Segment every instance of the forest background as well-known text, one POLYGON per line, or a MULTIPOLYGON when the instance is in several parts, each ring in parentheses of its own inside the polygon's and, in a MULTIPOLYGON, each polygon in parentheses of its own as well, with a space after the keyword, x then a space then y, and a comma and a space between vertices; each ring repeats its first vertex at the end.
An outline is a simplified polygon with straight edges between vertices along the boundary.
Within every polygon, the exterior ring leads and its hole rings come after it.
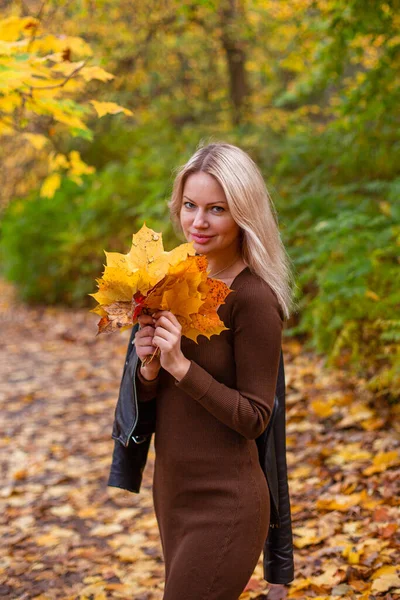
POLYGON ((169 222, 167 204, 175 168, 186 161, 201 141, 226 141, 243 147, 260 166, 278 213, 282 237, 296 272, 298 310, 289 321, 284 333, 327 358, 327 364, 347 368, 365 379, 365 385, 378 397, 393 402, 400 392, 399 246, 400 242, 399 105, 400 1, 370 2, 363 0, 238 0, 54 1, 0 2, 0 160, 0 274, 15 285, 21 299, 28 303, 93 308, 94 278, 101 276, 105 250, 127 253, 132 235, 144 224, 162 233, 167 251, 182 241, 177 239, 169 222))

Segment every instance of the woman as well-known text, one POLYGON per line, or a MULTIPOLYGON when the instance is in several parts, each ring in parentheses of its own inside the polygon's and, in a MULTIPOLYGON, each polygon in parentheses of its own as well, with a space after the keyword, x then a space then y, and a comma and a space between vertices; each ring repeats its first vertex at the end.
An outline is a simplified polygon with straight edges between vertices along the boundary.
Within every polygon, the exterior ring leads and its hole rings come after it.
POLYGON ((138 357, 142 360, 158 346, 161 355, 135 374, 141 402, 156 398, 155 460, 153 498, 165 561, 165 585, 164 600, 238 600, 256 566, 268 532, 270 513, 268 484, 260 466, 255 439, 265 430, 272 410, 281 348, 283 323, 290 313, 292 277, 287 256, 280 238, 275 211, 258 168, 248 155, 237 147, 222 142, 199 148, 177 174, 169 207, 173 223, 188 241, 193 241, 196 252, 207 256, 210 277, 220 279, 233 290, 218 308, 218 315, 228 329, 210 338, 199 336, 197 343, 181 335, 181 326, 171 311, 160 311, 152 317, 145 315, 139 317, 140 326, 134 341, 138 357))

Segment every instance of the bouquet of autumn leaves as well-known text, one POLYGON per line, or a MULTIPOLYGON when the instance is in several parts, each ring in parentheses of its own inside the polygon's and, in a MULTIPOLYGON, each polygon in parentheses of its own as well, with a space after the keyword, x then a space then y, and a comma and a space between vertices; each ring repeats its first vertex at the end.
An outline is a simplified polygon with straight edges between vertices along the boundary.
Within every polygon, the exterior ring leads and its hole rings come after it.
MULTIPOLYGON (((142 314, 152 315, 159 310, 166 310, 173 313, 182 327, 182 334, 196 342, 199 334, 209 338, 227 329, 219 318, 217 310, 220 305, 225 303, 225 298, 232 290, 220 280, 209 278, 207 274, 208 261, 204 255, 196 255, 192 242, 181 244, 169 252, 163 250, 162 233, 156 233, 144 224, 137 234, 133 234, 131 250, 126 254, 105 251, 107 264, 101 278, 96 280, 100 291, 89 295, 94 297, 99 305, 90 311, 101 316, 97 334, 123 331, 132 327, 138 322, 138 316, 142 314)), ((143 364, 148 364, 160 351, 158 347, 155 352, 147 357, 143 364)))

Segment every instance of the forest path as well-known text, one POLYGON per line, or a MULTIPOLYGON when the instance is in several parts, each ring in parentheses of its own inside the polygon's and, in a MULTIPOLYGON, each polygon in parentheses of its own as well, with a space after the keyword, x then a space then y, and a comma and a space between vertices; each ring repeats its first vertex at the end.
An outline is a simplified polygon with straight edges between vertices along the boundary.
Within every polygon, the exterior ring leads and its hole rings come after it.
MULTIPOLYGON (((11 286, 0 281, 0 307, 1 339, 0 383, 1 463, 4 475, 0 498, 0 527, 3 558, 0 563, 0 596, 12 599, 63 600, 111 599, 162 600, 164 570, 162 552, 152 501, 151 487, 154 464, 154 446, 152 441, 140 495, 106 487, 113 445, 110 434, 129 333, 96 337, 98 316, 85 310, 27 306, 15 300, 11 286)), ((390 410, 364 390, 364 383, 339 370, 328 372, 321 359, 303 349, 295 340, 284 343, 287 398, 287 452, 295 550, 295 580, 289 587, 269 586, 262 578, 262 556, 240 600, 260 598, 282 598, 395 598, 400 593, 398 542, 400 516, 398 506, 400 405, 390 410)))

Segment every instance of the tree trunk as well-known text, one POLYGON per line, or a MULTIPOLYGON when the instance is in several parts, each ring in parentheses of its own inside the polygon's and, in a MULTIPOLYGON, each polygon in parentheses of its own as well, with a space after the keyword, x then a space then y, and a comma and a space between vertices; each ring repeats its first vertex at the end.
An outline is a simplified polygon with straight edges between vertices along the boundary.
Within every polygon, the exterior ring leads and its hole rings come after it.
POLYGON ((244 20, 244 12, 243 7, 239 6, 239 0, 224 0, 220 9, 221 41, 226 54, 230 89, 230 97, 232 105, 232 114, 234 126, 242 122, 249 95, 249 87, 245 65, 246 61, 246 56, 244 42, 240 39, 240 35, 244 20))

